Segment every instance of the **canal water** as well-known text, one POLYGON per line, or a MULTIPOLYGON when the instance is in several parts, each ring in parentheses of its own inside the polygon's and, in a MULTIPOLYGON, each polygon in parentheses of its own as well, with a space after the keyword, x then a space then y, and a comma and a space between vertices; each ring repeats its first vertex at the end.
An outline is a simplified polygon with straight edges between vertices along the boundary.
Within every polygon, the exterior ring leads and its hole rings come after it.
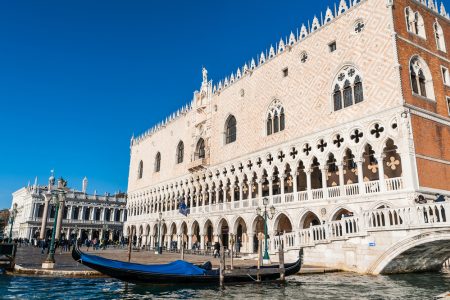
POLYGON ((110 278, 92 279, 82 279, 10 276, 0 275, 0 299, 7 299, 162 299, 270 299, 409 299, 432 299, 437 295, 450 290, 450 273, 415 274, 388 276, 365 276, 349 273, 330 273, 317 275, 306 275, 291 277, 286 284, 253 284, 228 286, 223 291, 219 288, 169 287, 157 287, 128 284, 110 278))

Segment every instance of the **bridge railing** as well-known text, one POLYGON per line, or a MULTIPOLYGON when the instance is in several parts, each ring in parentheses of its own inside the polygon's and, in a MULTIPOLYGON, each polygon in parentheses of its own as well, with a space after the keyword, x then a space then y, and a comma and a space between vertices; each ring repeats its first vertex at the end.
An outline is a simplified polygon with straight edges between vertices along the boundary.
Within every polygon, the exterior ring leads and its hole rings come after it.
POLYGON ((292 249, 298 247, 302 247, 313 246, 317 244, 330 242, 339 240, 343 240, 357 236, 366 236, 368 231, 387 230, 400 230, 412 228, 433 227, 437 227, 440 225, 450 225, 450 202, 441 202, 443 203, 423 204, 400 208, 387 208, 364 211, 361 215, 341 218, 343 219, 323 224, 312 226, 308 228, 289 233, 285 233, 280 236, 276 236, 270 239, 275 251, 278 248, 281 240, 285 249, 292 249))

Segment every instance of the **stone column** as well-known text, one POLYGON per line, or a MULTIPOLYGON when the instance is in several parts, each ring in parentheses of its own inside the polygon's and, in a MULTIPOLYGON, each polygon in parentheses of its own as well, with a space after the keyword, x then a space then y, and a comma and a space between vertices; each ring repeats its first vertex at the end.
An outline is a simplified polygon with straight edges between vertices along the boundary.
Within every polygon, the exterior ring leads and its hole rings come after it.
POLYGON ((188 234, 188 248, 186 249, 192 249, 192 244, 193 236, 192 234, 188 234))
POLYGON ((210 207, 210 211, 211 211, 212 199, 212 192, 210 189, 208 192, 209 199, 208 197, 208 206, 210 207))
POLYGON ((386 192, 386 183, 384 177, 384 159, 385 155, 383 154, 380 155, 376 157, 376 158, 378 162, 378 171, 380 188, 380 192, 386 192))
POLYGON ((242 201, 244 200, 243 197, 243 187, 244 183, 242 182, 240 182, 239 185, 239 200, 240 202, 239 207, 242 207, 242 201))
POLYGON ((200 248, 201 250, 205 250, 205 237, 202 233, 200 236, 200 248))
POLYGON ((254 232, 248 232, 247 250, 248 253, 253 253, 255 249, 253 249, 254 241, 254 232))
POLYGON ((328 198, 327 180, 327 178, 328 166, 325 165, 320 167, 321 171, 322 179, 323 197, 324 199, 328 198))
POLYGON ((263 179, 261 178, 258 183, 258 197, 261 198, 262 198, 262 191, 263 179))
POLYGON ((297 172, 293 172, 293 192, 296 193, 298 192, 298 178, 299 172, 295 171, 297 172))
POLYGON ((286 194, 285 193, 285 179, 287 178, 286 174, 282 174, 284 175, 280 176, 281 192, 282 195, 286 194))
POLYGON ((310 167, 309 169, 305 170, 307 182, 307 188, 308 200, 312 200, 313 199, 312 194, 311 179, 311 175, 312 171, 310 167))
POLYGON ((234 202, 235 200, 235 185, 233 184, 230 185, 231 202, 234 202))
POLYGON ((365 194, 365 189, 363 173, 363 160, 361 159, 355 162, 357 163, 358 181, 359 193, 361 194, 365 194))
POLYGON ((64 196, 61 195, 59 198, 59 209, 56 222, 56 226, 55 239, 58 240, 60 239, 62 226, 64 210, 65 205, 64 200, 64 196))
POLYGON ((345 191, 344 186, 345 186, 344 177, 344 165, 343 163, 339 163, 337 166, 339 171, 339 180, 340 192, 340 196, 344 196, 345 195, 345 191))
POLYGON ((182 242, 182 235, 178 234, 177 235, 177 246, 178 250, 181 250, 182 242))
POLYGON ((271 176, 268 181, 269 181, 269 197, 272 197, 273 195, 273 182, 274 178, 275 177, 271 176))
POLYGON ((49 203, 51 196, 51 194, 44 194, 44 208, 41 225, 40 235, 39 239, 40 237, 41 240, 45 238, 45 233, 47 224, 48 214, 49 203))

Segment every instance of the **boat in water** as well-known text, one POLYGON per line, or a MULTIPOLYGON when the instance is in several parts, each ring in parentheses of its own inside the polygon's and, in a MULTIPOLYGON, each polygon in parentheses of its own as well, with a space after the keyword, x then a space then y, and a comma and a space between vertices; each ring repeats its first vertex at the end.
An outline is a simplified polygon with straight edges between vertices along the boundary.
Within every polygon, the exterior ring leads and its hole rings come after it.
MULTIPOLYGON (((132 263, 108 259, 99 256, 83 253, 78 247, 74 247, 72 254, 73 259, 82 264, 101 273, 120 280, 132 283, 161 284, 219 284, 220 273, 220 269, 213 269, 211 263, 207 262, 202 265, 196 265, 183 260, 179 260, 166 264, 144 264, 132 263)), ((239 268, 229 272, 224 273, 224 283, 234 283, 253 282, 257 280, 256 273, 259 273, 259 279, 262 281, 276 280, 280 278, 280 271, 278 265, 262 266, 258 271, 257 267, 239 268)), ((296 262, 284 265, 285 277, 297 274, 301 269, 304 251, 300 250, 298 259, 296 262)))

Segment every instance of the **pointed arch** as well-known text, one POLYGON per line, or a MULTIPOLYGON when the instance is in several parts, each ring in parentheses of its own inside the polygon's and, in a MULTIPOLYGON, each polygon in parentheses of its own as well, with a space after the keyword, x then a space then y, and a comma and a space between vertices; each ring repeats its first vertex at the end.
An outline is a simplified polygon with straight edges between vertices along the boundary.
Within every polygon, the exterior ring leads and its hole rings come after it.
POLYGON ((176 158, 177 164, 179 164, 183 163, 184 159, 184 142, 182 141, 180 141, 177 146, 176 153, 177 153, 176 158))
POLYGON ((158 151, 155 157, 155 164, 154 169, 155 173, 156 173, 160 172, 161 166, 161 153, 159 152, 158 151))
POLYGON ((227 119, 225 123, 225 144, 229 144, 235 142, 237 137, 237 125, 236 118, 232 115, 230 115, 227 119))
POLYGON ((436 21, 433 26, 434 28, 435 37, 437 49, 441 51, 446 52, 446 45, 444 33, 442 28, 436 19, 436 21))
POLYGON ((285 111, 282 104, 279 100, 275 99, 270 105, 266 114, 266 131, 267 135, 270 135, 276 133, 285 129, 285 111))
POLYGON ((200 138, 198 141, 196 146, 195 157, 196 161, 198 159, 204 159, 206 156, 205 146, 205 142, 203 138, 200 138))
POLYGON ((142 159, 139 163, 138 168, 138 179, 142 179, 143 175, 143 162, 142 159))
POLYGON ((357 67, 351 64, 347 64, 342 67, 337 73, 334 79, 331 87, 332 91, 332 107, 333 111, 337 111, 343 109, 341 108, 346 108, 364 101, 363 84, 363 78, 360 71, 357 67))
POLYGON ((420 56, 416 55, 411 58, 410 63, 410 75, 411 87, 413 94, 417 95, 433 100, 435 100, 434 88, 433 83, 431 71, 425 61, 420 56))

